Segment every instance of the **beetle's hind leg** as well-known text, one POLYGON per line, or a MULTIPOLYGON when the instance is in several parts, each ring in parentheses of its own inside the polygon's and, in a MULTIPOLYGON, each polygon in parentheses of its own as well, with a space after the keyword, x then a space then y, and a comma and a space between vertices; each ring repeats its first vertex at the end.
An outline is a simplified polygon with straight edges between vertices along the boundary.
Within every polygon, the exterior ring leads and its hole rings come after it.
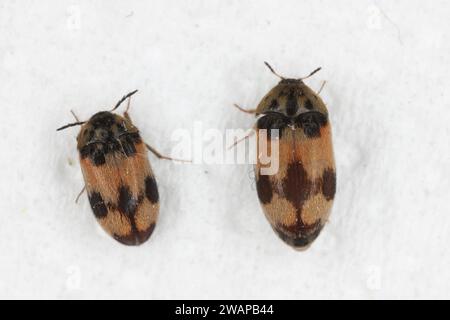
POLYGON ((85 191, 86 190, 86 186, 84 186, 76 198, 75 203, 78 203, 78 201, 81 196, 85 191))
POLYGON ((317 93, 315 94, 319 95, 326 84, 326 82, 328 81, 324 80, 321 85, 317 93))
POLYGON ((146 142, 145 146, 146 144, 147 149, 153 153, 156 157, 160 159, 176 161, 181 162, 193 162, 190 160, 178 159, 169 157, 161 154, 161 153, 154 148, 148 144, 146 142))
POLYGON ((236 104, 233 104, 233 106, 237 108, 239 110, 245 113, 252 114, 256 114, 256 109, 245 109, 236 104))
POLYGON ((255 133, 255 128, 252 128, 248 130, 247 134, 243 137, 234 141, 235 142, 226 149, 230 150, 231 149, 241 142, 246 140, 253 136, 255 133))

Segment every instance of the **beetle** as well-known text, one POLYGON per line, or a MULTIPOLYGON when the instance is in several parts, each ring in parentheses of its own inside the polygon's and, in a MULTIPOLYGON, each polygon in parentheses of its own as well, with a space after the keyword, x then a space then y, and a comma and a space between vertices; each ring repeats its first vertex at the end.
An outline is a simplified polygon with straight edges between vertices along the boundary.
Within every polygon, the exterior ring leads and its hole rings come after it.
POLYGON ((255 127, 256 137, 260 147, 260 139, 267 139, 269 143, 273 139, 278 139, 279 165, 277 172, 272 175, 262 174, 262 169, 268 165, 261 161, 261 153, 259 149, 255 169, 256 187, 259 200, 266 217, 274 231, 284 242, 298 250, 306 250, 318 236, 329 217, 336 191, 336 174, 330 121, 327 109, 319 94, 323 87, 316 93, 303 82, 322 68, 318 68, 305 77, 297 79, 281 77, 266 61, 265 63, 269 70, 280 79, 279 83, 268 92, 261 100, 256 109, 244 109, 235 105, 241 111, 255 115, 257 119, 255 127))
POLYGON ((147 156, 147 149, 154 153, 158 158, 176 160, 162 155, 151 146, 143 142, 138 129, 133 123, 128 113, 131 98, 138 90, 129 93, 119 100, 113 109, 109 111, 102 111, 95 114, 87 121, 79 121, 73 112, 72 113, 77 121, 58 128, 57 131, 76 126, 81 126, 77 139, 77 147, 79 154, 80 164, 84 178, 85 186, 79 196, 86 190, 94 216, 106 232, 119 242, 126 245, 139 245, 145 242, 151 235, 156 224, 159 212, 159 194, 156 180, 147 156), (128 105, 122 117, 113 112, 128 98, 128 105))

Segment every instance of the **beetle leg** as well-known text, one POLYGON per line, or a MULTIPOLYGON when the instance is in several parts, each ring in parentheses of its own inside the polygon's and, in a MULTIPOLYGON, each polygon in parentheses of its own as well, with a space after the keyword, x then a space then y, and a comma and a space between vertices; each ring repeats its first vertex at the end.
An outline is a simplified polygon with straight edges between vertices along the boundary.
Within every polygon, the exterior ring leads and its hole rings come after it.
POLYGON ((154 148, 151 146, 147 144, 145 144, 148 150, 152 152, 156 157, 160 159, 176 161, 181 162, 193 162, 190 160, 177 159, 173 158, 163 155, 154 148))
POLYGON ((239 110, 246 113, 252 114, 256 114, 256 109, 245 109, 236 104, 232 105, 237 108, 239 110))
POLYGON ((79 203, 78 202, 79 199, 86 189, 86 187, 84 186, 76 198, 75 203, 79 203))
POLYGON ((251 130, 250 128, 250 132, 246 134, 243 138, 237 140, 231 145, 227 148, 229 150, 236 146, 239 143, 245 140, 246 140, 255 134, 255 131, 253 127, 251 130))
POLYGON ((321 87, 320 87, 318 92, 317 93, 318 96, 324 87, 326 83, 326 80, 324 80, 321 85, 321 87))

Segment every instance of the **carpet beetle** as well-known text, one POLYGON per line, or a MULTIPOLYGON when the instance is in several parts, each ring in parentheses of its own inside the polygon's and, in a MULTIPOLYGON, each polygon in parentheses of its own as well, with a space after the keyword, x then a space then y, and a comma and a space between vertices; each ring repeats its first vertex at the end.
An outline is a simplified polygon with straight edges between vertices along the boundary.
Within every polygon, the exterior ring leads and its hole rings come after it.
POLYGON ((306 77, 298 79, 284 78, 277 74, 266 61, 267 67, 282 80, 264 96, 256 109, 250 110, 243 109, 236 105, 242 111, 255 114, 257 118, 256 129, 257 139, 261 139, 259 129, 267 129, 266 139, 278 139, 279 155, 279 169, 275 175, 262 175, 260 171, 264 166, 259 159, 260 151, 255 168, 257 193, 265 215, 277 235, 286 243, 299 250, 307 249, 318 236, 328 219, 331 209, 336 190, 336 177, 330 124, 327 109, 319 95, 307 86, 303 81, 317 72, 319 68, 306 77), (271 129, 278 129, 277 137, 270 135, 271 129))
POLYGON ((156 223, 159 211, 159 195, 156 181, 147 154, 147 148, 160 158, 171 159, 160 154, 150 146, 144 143, 137 128, 132 122, 128 112, 131 96, 137 92, 136 90, 124 96, 111 111, 102 111, 95 114, 87 121, 82 122, 74 115, 77 121, 57 129, 59 131, 73 126, 82 125, 77 138, 77 147, 85 185, 88 196, 91 208, 97 220, 106 232, 119 242, 126 245, 138 245, 143 243, 151 236, 156 223), (128 98, 128 106, 122 117, 113 112, 128 98))

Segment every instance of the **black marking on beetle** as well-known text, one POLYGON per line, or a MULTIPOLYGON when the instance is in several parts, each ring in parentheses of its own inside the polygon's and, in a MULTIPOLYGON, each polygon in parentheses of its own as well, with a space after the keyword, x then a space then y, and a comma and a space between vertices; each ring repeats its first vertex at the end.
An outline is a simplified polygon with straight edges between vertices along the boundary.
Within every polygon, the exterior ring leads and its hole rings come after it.
POLYGON ((111 112, 103 111, 97 113, 93 115, 89 121, 89 123, 95 128, 93 129, 103 128, 107 128, 109 129, 115 122, 115 117, 111 112))
POLYGON ((296 96, 295 91, 292 87, 291 90, 289 92, 286 103, 286 112, 288 116, 292 116, 296 114, 298 109, 297 94, 296 96))
POLYGON ((83 159, 89 156, 90 156, 90 155, 92 151, 91 152, 91 147, 90 145, 87 145, 83 146, 83 147, 79 149, 81 159, 83 159))
POLYGON ((334 199, 334 196, 336 192, 336 174, 334 170, 329 168, 323 172, 322 179, 322 192, 326 200, 330 200, 334 199))
POLYGON ((306 109, 311 110, 313 109, 313 105, 310 99, 308 99, 305 101, 305 105, 304 105, 306 109))
POLYGON ((150 202, 154 204, 158 202, 159 200, 159 195, 156 181, 154 177, 152 176, 147 176, 145 179, 145 194, 147 198, 150 202))
POLYGON ((139 133, 137 132, 131 132, 133 133, 128 133, 124 135, 120 136, 122 137, 126 137, 127 140, 131 143, 137 144, 142 142, 142 140, 139 133))
POLYGON ((313 195, 319 191, 314 188, 315 183, 309 179, 306 171, 301 162, 296 161, 288 165, 286 175, 282 182, 281 189, 284 193, 284 197, 292 204, 296 211, 297 220, 295 224, 285 228, 298 235, 299 230, 312 228, 311 226, 305 225, 302 219, 301 215, 304 203, 313 195))
POLYGON ((106 217, 108 213, 108 211, 107 207, 102 198, 101 194, 97 192, 94 192, 88 195, 88 196, 91 207, 96 218, 99 219, 106 217))
POLYGON ((291 232, 287 232, 283 230, 283 227, 277 227, 273 228, 277 234, 283 241, 292 246, 298 248, 303 248, 307 246, 313 242, 317 238, 321 231, 324 226, 320 224, 316 224, 312 227, 305 230, 299 229, 294 232, 295 235, 291 235, 290 236, 291 232))
POLYGON ((327 122, 327 116, 319 112, 311 111, 312 112, 307 112, 299 115, 295 120, 296 124, 303 129, 304 134, 309 138, 317 138, 321 136, 320 131, 321 127, 325 126, 327 122))
MULTIPOLYGON (((307 235, 312 234, 319 225, 320 221, 312 225, 308 225, 303 222, 301 215, 304 204, 313 196, 322 192, 327 200, 333 200, 336 189, 336 180, 335 171, 330 168, 325 170, 322 176, 314 180, 310 180, 306 171, 301 162, 294 162, 289 164, 287 170, 285 178, 281 182, 275 181, 282 184, 274 187, 270 182, 267 188, 271 193, 274 191, 278 193, 292 204, 296 211, 296 223, 288 226, 282 226, 275 231, 280 232, 281 229, 284 234, 307 235)), ((260 200, 264 204, 263 199, 260 194, 260 186, 257 180, 258 193, 260 200)), ((317 235, 309 237, 308 235, 307 240, 311 242, 318 236, 317 235)), ((270 194, 270 197, 266 196, 267 202, 271 202, 272 194, 270 194)), ((298 242, 304 241, 305 239, 298 239, 298 242)), ((263 180, 262 186, 267 182, 263 180)), ((267 178, 267 176, 260 176, 259 179, 263 177, 267 178)))
POLYGON ((124 245, 133 246, 140 244, 138 241, 136 234, 132 233, 129 234, 124 236, 120 236, 116 234, 113 234, 113 238, 124 245))
POLYGON ((272 99, 272 100, 269 106, 269 110, 276 110, 279 106, 278 100, 276 99, 272 99))
POLYGON ((105 164, 106 162, 105 156, 103 152, 101 150, 97 150, 91 155, 91 159, 95 166, 100 166, 105 164))
POLYGON ((136 213, 136 210, 138 206, 138 202, 137 199, 133 198, 133 196, 128 186, 123 186, 123 185, 119 187, 119 190, 118 205, 117 205, 119 212, 126 216, 130 218, 130 222, 134 223, 134 217, 136 213))
POLYGON ((271 202, 273 196, 272 185, 271 183, 268 175, 259 175, 256 183, 258 196, 262 204, 266 204, 271 202))
POLYGON ((308 177, 306 170, 300 162, 296 161, 297 162, 290 163, 287 169, 286 175, 282 182, 282 188, 285 195, 286 199, 290 201, 296 209, 298 214, 300 215, 303 204, 309 199, 312 189, 312 181, 308 177))
POLYGON ((105 155, 118 152, 123 153, 128 157, 132 156, 136 154, 136 144, 143 142, 138 132, 127 133, 116 137, 111 130, 100 129, 96 129, 100 140, 90 142, 80 148, 80 154, 82 159, 89 157, 95 166, 100 166, 106 163, 105 155))
POLYGON ((129 234, 125 236, 119 236, 115 234, 113 236, 116 240, 123 244, 131 246, 138 245, 144 243, 151 236, 153 232, 155 227, 155 223, 152 223, 147 230, 142 231, 134 230, 129 234))
POLYGON ((95 166, 100 166, 106 163, 105 154, 105 147, 106 146, 101 143, 91 143, 84 146, 80 149, 80 153, 81 159, 84 159, 88 157, 95 166))
POLYGON ((119 140, 121 141, 122 149, 126 156, 129 157, 130 157, 136 154, 136 150, 135 143, 130 135, 125 135, 119 140))
POLYGON ((267 131, 267 137, 268 139, 272 138, 271 129, 278 129, 278 135, 275 137, 281 138, 283 129, 286 128, 289 122, 289 119, 282 114, 278 113, 272 113, 274 112, 266 114, 257 120, 257 129, 266 129, 267 131))

